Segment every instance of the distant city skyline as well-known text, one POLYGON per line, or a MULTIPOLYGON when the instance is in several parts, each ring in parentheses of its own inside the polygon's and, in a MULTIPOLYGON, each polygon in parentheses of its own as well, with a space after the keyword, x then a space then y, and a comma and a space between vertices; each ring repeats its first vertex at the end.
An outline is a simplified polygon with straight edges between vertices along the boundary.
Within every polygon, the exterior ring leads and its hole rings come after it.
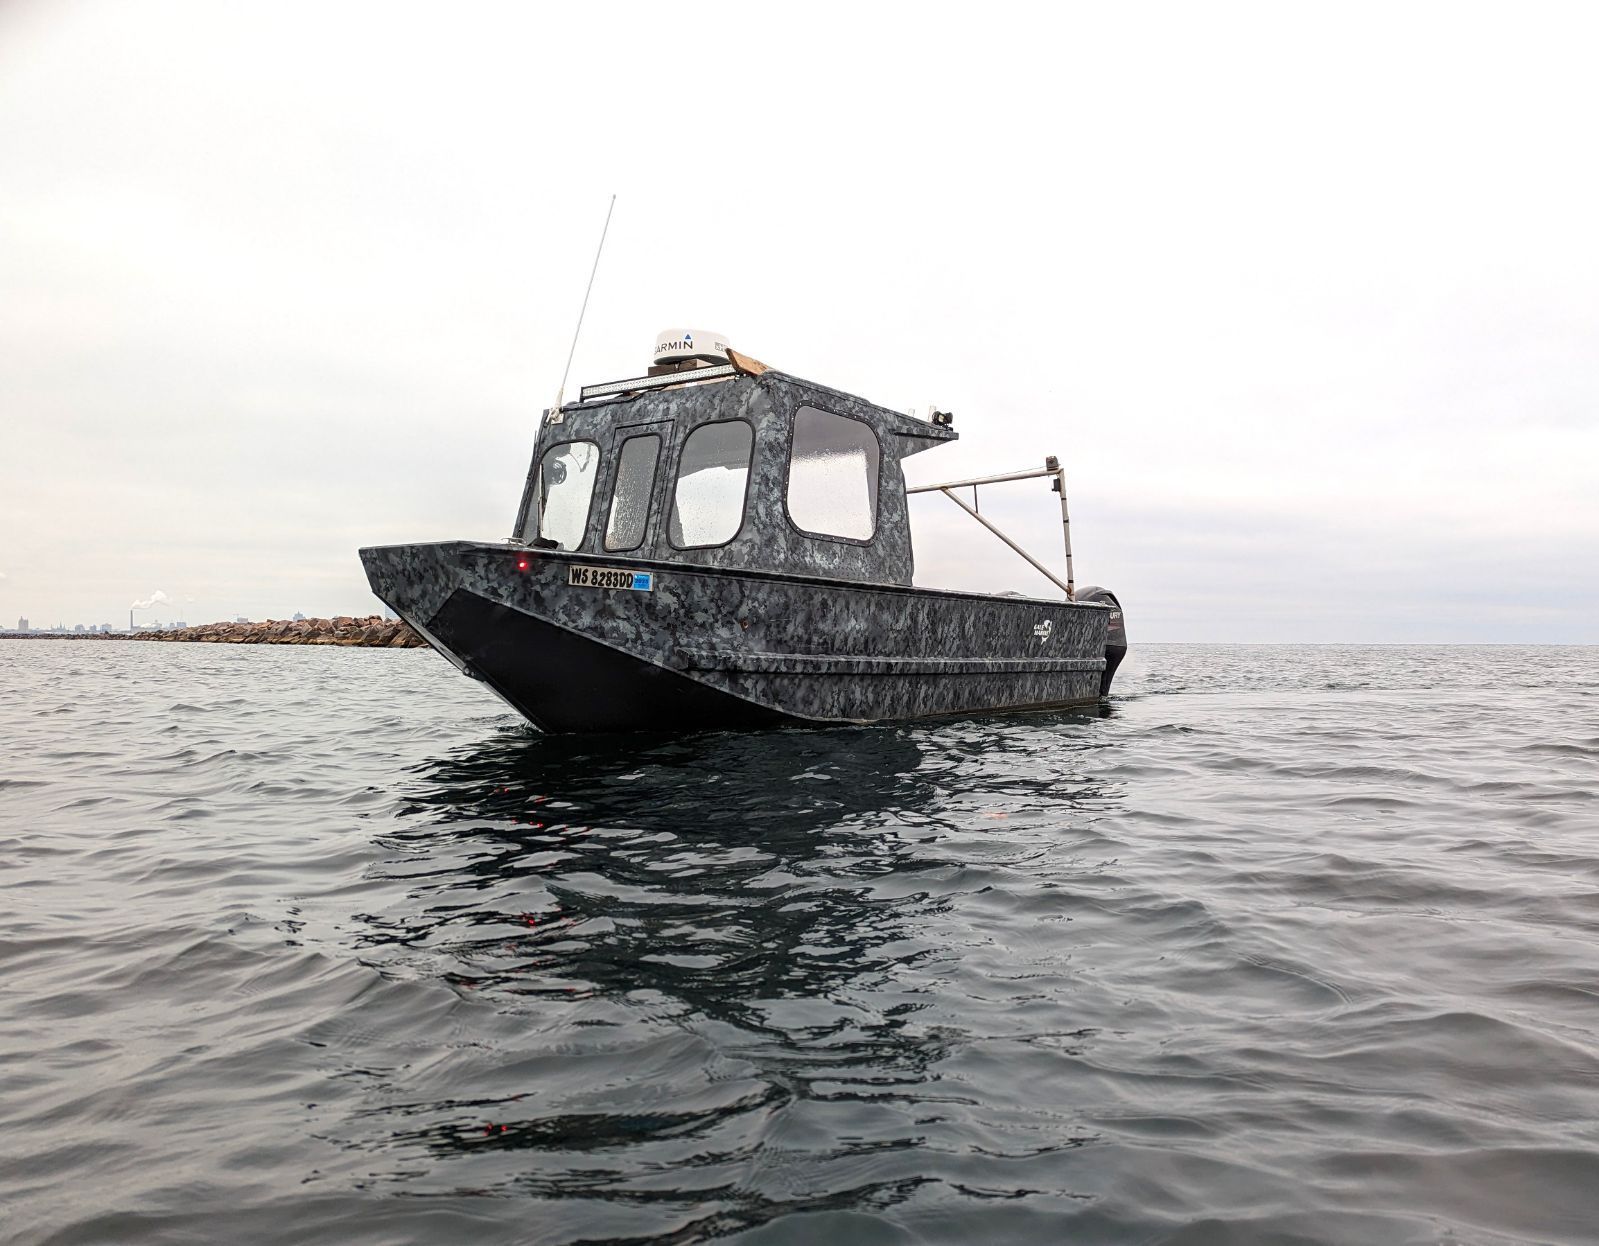
MULTIPOLYGON (((87 623, 79 621, 68 623, 61 621, 48 625, 33 625, 28 616, 20 616, 14 629, 0 628, 0 631, 11 630, 18 632, 99 632, 173 630, 188 628, 195 625, 184 619, 167 619, 153 618, 147 621, 139 621, 131 626, 106 623, 87 623)), ((250 619, 242 615, 235 615, 231 618, 203 620, 200 625, 225 622, 248 623, 250 619)), ((300 622, 307 617, 299 611, 287 616, 271 615, 266 616, 270 621, 282 618, 300 622)))

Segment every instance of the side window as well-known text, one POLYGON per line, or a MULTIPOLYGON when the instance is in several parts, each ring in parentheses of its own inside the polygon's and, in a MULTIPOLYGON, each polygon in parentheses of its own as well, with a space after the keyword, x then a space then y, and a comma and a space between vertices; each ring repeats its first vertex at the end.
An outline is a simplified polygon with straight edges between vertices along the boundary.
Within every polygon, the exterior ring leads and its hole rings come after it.
POLYGON ((670 541, 679 548, 707 547, 725 544, 737 534, 742 524, 753 442, 753 428, 745 421, 724 421, 697 426, 685 441, 679 462, 669 526, 670 541))
POLYGON ((643 540, 660 448, 660 438, 652 434, 630 437, 622 444, 603 545, 607 551, 626 551, 638 548, 643 540))
POLYGON ((535 508, 527 527, 536 530, 536 535, 554 541, 561 550, 575 550, 581 545, 585 532, 600 459, 599 447, 591 441, 576 441, 551 447, 542 458, 536 484, 535 508))
POLYGON ((874 535, 878 498, 880 448, 874 431, 863 422, 805 406, 796 411, 787 490, 787 508, 796 527, 814 534, 869 540, 874 535))

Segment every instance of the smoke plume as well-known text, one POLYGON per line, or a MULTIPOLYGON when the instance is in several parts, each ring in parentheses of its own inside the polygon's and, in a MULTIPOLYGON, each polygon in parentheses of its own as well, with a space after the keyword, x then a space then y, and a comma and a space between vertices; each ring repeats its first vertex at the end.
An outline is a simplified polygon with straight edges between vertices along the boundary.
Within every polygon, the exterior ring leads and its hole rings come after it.
POLYGON ((134 600, 130 606, 130 610, 143 610, 148 609, 159 603, 165 603, 170 600, 163 590, 155 590, 148 599, 134 600))

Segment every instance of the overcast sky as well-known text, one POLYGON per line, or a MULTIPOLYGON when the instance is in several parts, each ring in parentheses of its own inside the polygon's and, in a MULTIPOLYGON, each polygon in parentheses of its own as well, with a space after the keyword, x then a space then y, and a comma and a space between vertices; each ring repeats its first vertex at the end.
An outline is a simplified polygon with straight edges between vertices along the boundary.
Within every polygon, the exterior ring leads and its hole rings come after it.
MULTIPOLYGON (((620 196, 571 385, 638 373, 661 327, 713 328, 767 363, 900 409, 951 408, 963 440, 907 464, 915 481, 1027 467, 1056 452, 1068 468, 1079 579, 1120 592, 1134 640, 1599 642, 1599 79, 1592 62, 1599 22, 1591 5, 604 5, 225 4, 0 0, 0 622, 126 623, 129 601, 167 595, 140 620, 365 612, 374 607, 354 551, 363 544, 508 534, 540 409, 553 398, 609 194, 620 196)), ((919 583, 1045 592, 1048 585, 936 495, 916 501, 919 583)), ((1041 482, 984 499, 1047 557, 1059 556, 1053 497, 1041 482)))

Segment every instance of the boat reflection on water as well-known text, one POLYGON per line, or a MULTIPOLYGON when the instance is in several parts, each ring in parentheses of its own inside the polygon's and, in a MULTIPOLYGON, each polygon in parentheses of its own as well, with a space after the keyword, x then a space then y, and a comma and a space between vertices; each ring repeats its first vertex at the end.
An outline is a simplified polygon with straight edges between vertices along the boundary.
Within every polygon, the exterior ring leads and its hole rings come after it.
MULTIPOLYGON (((905 914, 938 911, 924 888, 888 897, 894 878, 949 868, 954 859, 937 845, 942 827, 960 816, 960 773, 984 762, 996 737, 978 723, 941 734, 938 754, 925 753, 918 739, 938 729, 896 727, 721 735, 682 740, 556 739, 512 729, 483 746, 430 764, 419 773, 406 813, 421 820, 386 840, 426 863, 420 872, 404 866, 417 905, 379 920, 367 943, 430 950, 455 964, 436 966, 449 980, 469 988, 559 996, 656 990, 700 1013, 749 1023, 747 1001, 778 994, 814 997, 889 968, 873 949, 902 936, 905 914)), ((1101 796, 1096 787, 1063 792, 1049 774, 1039 776, 1051 799, 1101 796)))
MULTIPOLYGON (((448 981, 471 1012, 471 1040, 453 1060, 448 1095, 377 1109, 392 1127, 383 1149, 422 1147, 473 1188, 567 1202, 603 1203, 691 1216, 697 1232, 732 1231, 799 1210, 883 1208, 938 1177, 938 1164, 917 1152, 942 1122, 977 1110, 957 1086, 941 1084, 940 1063, 992 1020, 983 1018, 996 927, 1038 916, 1002 913, 1007 901, 987 895, 1045 872, 1057 880, 1112 797, 1091 777, 1094 714, 996 722, 734 734, 672 739, 533 736, 517 729, 417 770, 397 829, 384 837, 387 908, 363 914, 362 957, 391 979, 448 981)), ((1044 1151, 1079 1146, 1086 1136, 1064 1128, 1027 1144, 1044 1151)), ((1053 1024, 1057 1007, 1034 1009, 1053 1024)))
POLYGON ((484 748, 437 763, 421 773, 410 812, 426 819, 389 842, 424 857, 429 868, 414 879, 415 908, 390 917, 369 941, 432 949, 443 955, 442 974, 462 986, 521 994, 629 996, 648 991, 703 1016, 750 1023, 749 1000, 785 994, 817 996, 875 968, 871 948, 892 938, 906 901, 873 900, 865 883, 935 866, 921 844, 937 827, 935 785, 920 769, 923 755, 908 730, 890 729, 727 735, 678 742, 582 743, 510 731, 484 748))

